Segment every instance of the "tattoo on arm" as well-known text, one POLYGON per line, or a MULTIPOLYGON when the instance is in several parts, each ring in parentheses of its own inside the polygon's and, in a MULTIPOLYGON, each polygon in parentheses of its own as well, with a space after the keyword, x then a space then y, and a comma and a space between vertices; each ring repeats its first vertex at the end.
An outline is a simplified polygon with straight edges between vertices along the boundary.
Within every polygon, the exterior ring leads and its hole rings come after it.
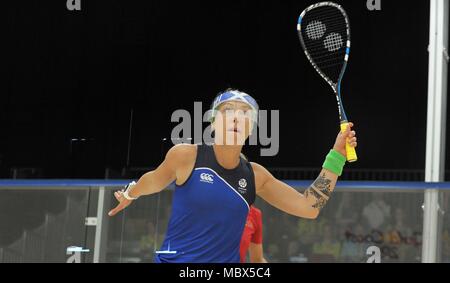
POLYGON ((315 205, 314 203, 312 207, 320 210, 325 206, 331 195, 331 180, 327 179, 325 175, 324 173, 323 175, 318 177, 312 185, 306 190, 304 194, 307 199, 310 195, 316 199, 315 205))

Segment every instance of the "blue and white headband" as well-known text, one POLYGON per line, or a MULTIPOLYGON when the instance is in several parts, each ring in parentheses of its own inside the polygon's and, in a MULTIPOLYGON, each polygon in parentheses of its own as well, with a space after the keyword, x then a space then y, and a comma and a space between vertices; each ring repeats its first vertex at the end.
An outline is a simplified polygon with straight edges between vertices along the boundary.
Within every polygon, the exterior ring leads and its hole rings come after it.
POLYGON ((211 122, 214 121, 218 109, 220 105, 226 102, 235 101, 244 103, 250 107, 252 112, 251 118, 253 122, 257 122, 258 118, 258 113, 259 107, 255 99, 246 93, 235 90, 231 90, 220 94, 215 99, 212 105, 211 110, 211 122))

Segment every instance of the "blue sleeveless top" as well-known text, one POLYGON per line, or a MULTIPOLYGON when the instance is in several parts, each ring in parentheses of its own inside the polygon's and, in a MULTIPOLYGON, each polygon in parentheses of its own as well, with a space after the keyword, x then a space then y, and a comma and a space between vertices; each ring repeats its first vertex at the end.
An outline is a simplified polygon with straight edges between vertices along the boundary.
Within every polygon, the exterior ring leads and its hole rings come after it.
POLYGON ((251 164, 241 157, 239 165, 234 169, 228 170, 219 165, 215 157, 213 147, 209 145, 197 145, 197 155, 194 168, 190 176, 184 184, 175 188, 171 214, 165 239, 160 250, 156 252, 155 262, 178 263, 240 263, 239 251, 241 238, 249 210, 255 199, 255 179, 251 164))

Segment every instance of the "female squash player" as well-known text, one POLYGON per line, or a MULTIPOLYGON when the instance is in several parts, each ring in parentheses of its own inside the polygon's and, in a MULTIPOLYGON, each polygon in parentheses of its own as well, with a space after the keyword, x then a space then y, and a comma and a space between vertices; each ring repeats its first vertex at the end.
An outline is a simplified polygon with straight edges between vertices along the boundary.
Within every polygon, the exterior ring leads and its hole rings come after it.
POLYGON ((329 199, 346 161, 345 145, 347 140, 352 147, 356 147, 357 141, 351 123, 347 130, 338 134, 334 146, 325 159, 318 177, 303 194, 272 176, 263 166, 253 162, 247 162, 241 155, 242 148, 257 120, 258 114, 258 105, 250 95, 236 90, 227 90, 216 97, 212 106, 212 127, 214 134, 214 145, 178 145, 171 148, 158 168, 143 175, 136 184, 129 185, 126 190, 116 192, 115 196, 119 203, 108 215, 113 216, 128 206, 138 197, 158 193, 175 181, 176 185, 168 228, 161 250, 156 253, 155 261, 166 263, 240 263, 239 251, 241 238, 249 210, 257 195, 273 206, 289 214, 304 218, 315 219, 329 199))

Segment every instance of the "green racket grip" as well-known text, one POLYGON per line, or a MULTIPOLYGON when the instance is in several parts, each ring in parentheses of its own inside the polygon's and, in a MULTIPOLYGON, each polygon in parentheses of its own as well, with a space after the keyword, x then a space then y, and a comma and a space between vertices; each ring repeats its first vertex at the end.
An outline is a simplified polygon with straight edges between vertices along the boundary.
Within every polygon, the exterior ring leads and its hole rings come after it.
MULTIPOLYGON (((358 158, 356 152, 355 148, 349 145, 351 144, 348 143, 348 139, 347 137, 346 148, 347 161, 350 162, 356 162, 358 158)), ((341 130, 341 132, 345 132, 349 124, 348 122, 344 122, 340 124, 341 130)))

